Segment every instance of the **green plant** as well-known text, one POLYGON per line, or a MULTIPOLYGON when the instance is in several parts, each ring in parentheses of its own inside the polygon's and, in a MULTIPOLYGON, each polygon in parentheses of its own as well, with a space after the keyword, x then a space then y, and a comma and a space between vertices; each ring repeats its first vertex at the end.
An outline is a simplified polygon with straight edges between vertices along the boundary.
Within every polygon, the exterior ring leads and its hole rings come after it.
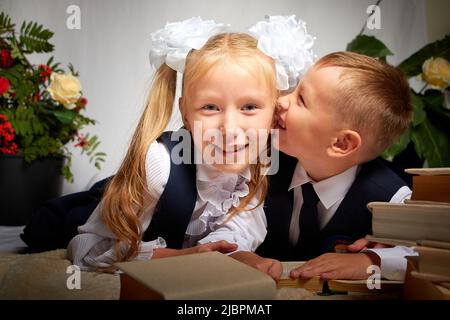
POLYGON ((102 152, 95 152, 100 142, 96 136, 84 135, 79 132, 86 126, 95 124, 95 121, 83 115, 88 101, 82 96, 81 86, 78 80, 79 75, 70 63, 68 67, 70 73, 65 74, 59 63, 55 63, 52 55, 46 64, 34 65, 29 62, 27 55, 35 53, 51 53, 55 48, 49 41, 54 34, 35 22, 23 22, 18 33, 9 16, 2 12, 0 16, 0 115, 3 114, 12 127, 12 132, 5 133, 5 139, 0 141, 7 145, 0 145, 0 153, 23 155, 28 163, 40 158, 50 156, 62 156, 66 159, 62 174, 68 181, 73 182, 73 175, 70 169, 72 156, 67 146, 70 142, 76 142, 75 146, 81 148, 81 153, 86 155, 98 170, 104 161, 106 154, 102 152))
MULTIPOLYGON (((409 78, 421 76, 425 83, 424 87, 418 92, 411 88, 411 92, 413 107, 413 120, 404 134, 390 147, 384 152, 383 157, 388 160, 392 160, 406 149, 409 144, 413 144, 415 152, 420 159, 427 162, 430 167, 450 167, 450 110, 445 108, 445 94, 449 95, 450 75, 450 36, 447 35, 442 39, 425 46, 402 62, 397 67, 409 78)), ((393 54, 384 43, 375 37, 362 34, 364 28, 360 34, 347 45, 347 51, 352 51, 374 57, 386 62, 386 57, 393 54)))

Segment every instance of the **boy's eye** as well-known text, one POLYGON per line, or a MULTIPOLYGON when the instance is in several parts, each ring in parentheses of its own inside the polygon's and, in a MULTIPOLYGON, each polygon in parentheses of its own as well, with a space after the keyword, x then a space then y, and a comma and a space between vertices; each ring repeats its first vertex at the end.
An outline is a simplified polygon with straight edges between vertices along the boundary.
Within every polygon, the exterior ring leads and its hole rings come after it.
POLYGON ((220 109, 217 106, 208 104, 209 105, 204 105, 202 108, 202 110, 211 111, 217 111, 220 109))
POLYGON ((244 111, 253 111, 257 109, 257 106, 255 105, 249 104, 242 107, 243 112, 244 111))
POLYGON ((302 95, 299 95, 298 101, 299 99, 299 104, 305 106, 304 101, 302 95))

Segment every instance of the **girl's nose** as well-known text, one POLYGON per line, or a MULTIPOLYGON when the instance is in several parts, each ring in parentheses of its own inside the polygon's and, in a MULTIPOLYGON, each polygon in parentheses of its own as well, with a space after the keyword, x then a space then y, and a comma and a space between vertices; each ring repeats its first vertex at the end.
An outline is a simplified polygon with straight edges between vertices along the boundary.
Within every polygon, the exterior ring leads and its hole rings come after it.
POLYGON ((223 114, 221 128, 222 132, 226 132, 233 133, 239 129, 240 128, 239 123, 238 117, 235 113, 231 112, 226 112, 223 114))

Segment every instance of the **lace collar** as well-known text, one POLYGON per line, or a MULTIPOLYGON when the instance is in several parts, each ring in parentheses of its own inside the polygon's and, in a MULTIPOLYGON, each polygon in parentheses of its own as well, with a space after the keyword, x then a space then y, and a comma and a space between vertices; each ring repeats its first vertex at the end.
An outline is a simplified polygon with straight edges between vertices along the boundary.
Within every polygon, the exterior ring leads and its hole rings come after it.
POLYGON ((218 210, 226 214, 232 206, 237 207, 240 201, 239 198, 245 197, 249 192, 248 183, 251 178, 250 166, 240 173, 231 173, 223 172, 210 165, 202 164, 197 167, 197 189, 199 197, 204 201, 212 204, 218 210))

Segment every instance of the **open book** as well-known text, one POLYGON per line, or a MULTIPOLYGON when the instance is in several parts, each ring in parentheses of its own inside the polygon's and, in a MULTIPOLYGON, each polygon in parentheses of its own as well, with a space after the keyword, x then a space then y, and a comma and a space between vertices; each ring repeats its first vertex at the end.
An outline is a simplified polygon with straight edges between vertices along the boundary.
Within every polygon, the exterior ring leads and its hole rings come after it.
POLYGON ((251 300, 256 299, 261 300, 274 299, 276 295, 276 282, 269 276, 220 252, 207 252, 203 253, 193 254, 151 260, 114 263, 123 273, 121 277, 121 299, 154 299, 177 300, 183 299, 190 300, 209 300, 214 299, 223 300, 238 299, 251 300))
POLYGON ((379 289, 374 288, 373 286, 369 285, 367 280, 324 280, 317 276, 309 279, 291 279, 289 275, 291 270, 305 263, 301 261, 290 261, 288 262, 282 262, 283 266, 283 273, 281 278, 278 283, 278 287, 303 288, 312 291, 322 293, 350 292, 363 293, 396 293, 400 295, 403 289, 403 281, 385 280, 381 279, 379 289))

